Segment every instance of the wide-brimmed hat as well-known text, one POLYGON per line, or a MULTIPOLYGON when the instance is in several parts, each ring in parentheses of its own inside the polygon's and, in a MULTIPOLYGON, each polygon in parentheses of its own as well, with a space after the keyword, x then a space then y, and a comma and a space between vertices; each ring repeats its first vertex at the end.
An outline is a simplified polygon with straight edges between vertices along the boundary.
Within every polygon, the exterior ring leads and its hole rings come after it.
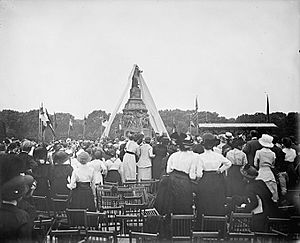
POLYGON ((264 147, 271 148, 275 145, 271 142, 273 141, 273 137, 267 134, 263 134, 261 138, 258 139, 259 143, 264 147))
POLYGON ((249 164, 245 164, 247 165, 242 166, 240 170, 241 174, 245 177, 250 179, 254 179, 258 176, 258 172, 254 167, 249 164))
POLYGON ((182 141, 182 145, 187 148, 191 148, 194 144, 194 142, 191 136, 190 135, 186 135, 186 136, 182 141))
POLYGON ((30 188, 31 183, 32 184, 34 180, 32 176, 28 175, 21 174, 16 176, 4 183, 1 187, 1 196, 3 200, 9 200, 7 201, 15 200, 22 197, 27 193, 30 188))
POLYGON ((54 164, 62 164, 68 160, 69 159, 69 155, 64 151, 60 150, 56 152, 53 155, 53 160, 54 164))
POLYGON ((77 155, 77 159, 81 164, 85 164, 89 162, 91 158, 90 157, 89 153, 88 153, 84 151, 83 151, 77 155))

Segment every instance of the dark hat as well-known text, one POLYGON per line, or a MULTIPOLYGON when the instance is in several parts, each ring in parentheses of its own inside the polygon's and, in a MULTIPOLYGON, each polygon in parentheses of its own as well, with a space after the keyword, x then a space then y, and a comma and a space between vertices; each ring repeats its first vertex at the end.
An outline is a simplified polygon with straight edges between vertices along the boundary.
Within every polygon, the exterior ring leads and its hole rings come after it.
POLYGON ((245 177, 250 179, 254 179, 258 176, 258 172, 254 167, 249 164, 245 164, 247 165, 242 166, 240 170, 241 174, 245 177))
POLYGON ((147 143, 150 143, 151 142, 151 138, 149 137, 147 137, 143 140, 147 143))
POLYGON ((47 147, 42 146, 38 146, 40 147, 35 148, 33 152, 33 157, 37 160, 42 159, 46 159, 47 157, 48 152, 46 148, 47 147))
POLYGON ((3 200, 9 200, 7 201, 15 200, 22 197, 27 193, 29 189, 29 185, 31 185, 32 184, 34 180, 32 176, 28 175, 20 175, 13 177, 13 178, 3 184, 1 189, 1 195, 3 200))
POLYGON ((56 152, 53 155, 53 160, 54 164, 62 164, 68 160, 69 159, 69 155, 64 151, 60 150, 56 152))
POLYGON ((207 149, 209 149, 213 148, 216 144, 216 137, 211 133, 204 133, 202 136, 203 141, 202 142, 203 146, 207 149))
POLYGON ((244 141, 241 137, 236 137, 238 138, 234 138, 231 143, 231 145, 233 148, 237 148, 242 146, 245 142, 244 141))
POLYGON ((8 154, 0 155, 0 173, 1 171, 0 179, 1 195, 3 200, 14 200, 19 198, 26 194, 29 189, 28 185, 30 185, 33 181, 33 177, 28 175, 21 174, 22 170, 22 160, 16 155, 8 154))

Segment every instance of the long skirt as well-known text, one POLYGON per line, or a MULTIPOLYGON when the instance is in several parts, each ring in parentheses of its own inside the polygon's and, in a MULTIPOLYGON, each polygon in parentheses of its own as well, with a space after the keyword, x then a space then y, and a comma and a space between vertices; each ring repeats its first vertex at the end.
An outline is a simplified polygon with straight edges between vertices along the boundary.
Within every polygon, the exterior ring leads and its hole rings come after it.
POLYGON ((188 175, 186 173, 178 171, 174 171, 169 175, 170 182, 169 187, 170 185, 170 189, 172 204, 171 212, 174 214, 192 214, 193 212, 192 208, 193 200, 192 187, 191 182, 188 175))
POLYGON ((222 174, 218 174, 214 171, 204 171, 203 176, 199 182, 196 191, 196 198, 197 220, 200 224, 202 214, 207 215, 224 215, 225 213, 225 183, 224 177, 222 174))
POLYGON ((143 179, 144 180, 148 180, 152 179, 152 175, 151 177, 152 171, 151 166, 148 167, 144 168, 142 168, 138 167, 138 179, 139 181, 143 179))
POLYGON ((119 186, 120 185, 122 184, 121 176, 119 172, 117 171, 119 170, 109 170, 105 179, 106 182, 117 182, 119 186))
POLYGON ((239 165, 232 165, 228 170, 227 176, 226 179, 227 192, 227 196, 239 195, 243 195, 244 193, 244 186, 243 177, 240 171, 241 166, 239 165))
POLYGON ((89 211, 96 211, 93 193, 91 188, 89 185, 89 183, 83 183, 77 182, 77 187, 71 191, 69 205, 70 208, 77 209, 86 209, 89 211))
POLYGON ((124 157, 123 158, 123 164, 124 180, 136 180, 136 159, 134 154, 125 153, 124 157))

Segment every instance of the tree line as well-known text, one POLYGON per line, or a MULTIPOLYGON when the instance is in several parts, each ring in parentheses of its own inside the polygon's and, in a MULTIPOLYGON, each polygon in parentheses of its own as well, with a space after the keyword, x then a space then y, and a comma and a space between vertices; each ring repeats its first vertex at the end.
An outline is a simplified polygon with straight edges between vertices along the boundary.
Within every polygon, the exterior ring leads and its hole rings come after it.
MULTIPOLYGON (((95 110, 88 115, 85 121, 82 119, 74 119, 73 115, 69 113, 56 113, 56 122, 54 122, 54 115, 49 115, 55 130, 56 139, 66 139, 68 135, 69 124, 70 116, 73 121, 73 128, 70 132, 70 137, 73 139, 89 139, 94 140, 100 137, 105 128, 102 124, 103 120, 108 119, 110 114, 102 110, 95 110)), ((14 137, 20 139, 26 138, 34 140, 38 140, 39 114, 39 110, 33 110, 26 112, 21 112, 10 110, 2 110, 0 113, 0 139, 2 140, 6 137, 14 137)), ((191 115, 195 111, 189 110, 184 111, 182 110, 177 109, 173 110, 161 110, 159 113, 164 123, 169 134, 173 131, 175 126, 177 131, 182 132, 186 132, 191 128, 194 135, 196 132, 196 127, 190 127, 191 115)), ((215 112, 198 111, 198 123, 264 123, 267 121, 267 117, 265 113, 243 114, 235 118, 226 118, 215 112)), ((278 126, 275 132, 279 137, 290 136, 298 137, 298 132, 299 112, 293 112, 285 113, 281 112, 275 112, 270 114, 270 121, 278 126)), ((119 125, 122 114, 118 113, 112 124, 110 132, 110 137, 120 137, 123 133, 122 129, 119 125)), ((51 129, 46 129, 45 136, 47 141, 51 141, 54 138, 50 130, 51 129)), ((194 119, 193 124, 197 123, 194 119)))

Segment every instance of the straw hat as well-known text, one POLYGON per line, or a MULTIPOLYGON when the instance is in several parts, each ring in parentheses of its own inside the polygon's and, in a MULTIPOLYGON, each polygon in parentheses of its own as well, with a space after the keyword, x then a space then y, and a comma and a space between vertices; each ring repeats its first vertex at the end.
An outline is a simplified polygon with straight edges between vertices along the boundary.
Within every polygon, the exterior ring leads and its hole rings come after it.
POLYGON ((257 140, 259 141, 259 143, 264 147, 271 148, 275 145, 271 142, 273 141, 273 137, 267 134, 263 134, 261 138, 257 140))

